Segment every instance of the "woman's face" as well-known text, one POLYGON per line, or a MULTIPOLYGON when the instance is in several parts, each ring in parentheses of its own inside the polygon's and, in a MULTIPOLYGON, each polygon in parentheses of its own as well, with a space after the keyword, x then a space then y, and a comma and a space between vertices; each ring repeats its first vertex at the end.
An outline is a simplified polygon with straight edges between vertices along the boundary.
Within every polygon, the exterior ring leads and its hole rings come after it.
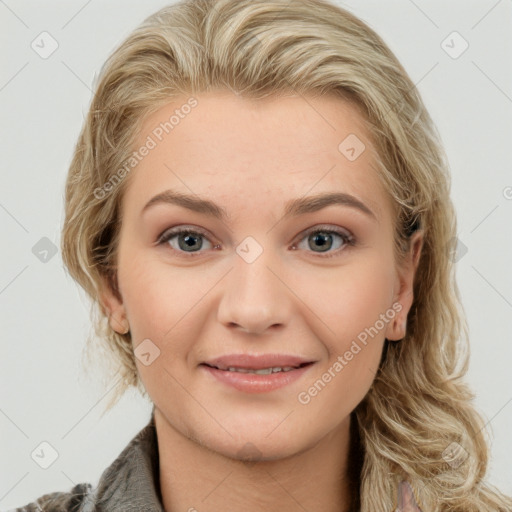
POLYGON ((158 409, 175 430, 214 451, 236 458, 250 442, 264 459, 284 457, 311 447, 333 430, 347 425, 350 414, 369 390, 378 368, 385 338, 397 340, 404 336, 404 322, 412 301, 412 280, 419 251, 399 268, 393 256, 393 208, 373 169, 369 140, 355 107, 336 97, 291 97, 251 101, 227 92, 212 92, 174 101, 147 118, 138 141, 140 161, 133 170, 123 201, 118 267, 118 282, 122 303, 106 290, 104 300, 111 312, 111 326, 117 330, 125 318, 129 322, 138 369, 145 388, 158 409), (278 355, 276 363, 231 363, 237 367, 255 368, 285 366, 279 356, 294 356, 312 363, 300 370, 261 375, 210 369, 203 363, 234 354, 278 355), (172 228, 187 229, 193 233, 169 233, 172 228), (332 201, 313 198, 336 193, 332 201), (178 194, 190 199, 170 200, 178 194))

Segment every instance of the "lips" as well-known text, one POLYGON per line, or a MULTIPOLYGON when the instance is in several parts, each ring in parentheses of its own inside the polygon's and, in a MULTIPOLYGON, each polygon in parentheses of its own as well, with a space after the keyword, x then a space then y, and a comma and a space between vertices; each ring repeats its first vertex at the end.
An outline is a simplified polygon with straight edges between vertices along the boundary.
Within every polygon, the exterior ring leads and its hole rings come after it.
POLYGON ((273 392, 291 386, 299 381, 312 371, 316 361, 308 361, 302 357, 283 355, 266 355, 249 357, 245 354, 226 356, 210 360, 199 365, 207 379, 213 379, 208 383, 220 382, 223 387, 222 392, 227 388, 245 393, 262 393, 273 392), (227 370, 220 369, 214 365, 218 365, 227 370), (285 364, 292 365, 286 368, 285 364), (241 369, 245 367, 250 369, 241 369))
POLYGON ((208 360, 200 364, 223 370, 227 370, 231 368, 250 370, 260 370, 270 368, 285 368, 289 367, 296 369, 316 361, 298 356, 283 354, 264 354, 260 355, 250 354, 232 354, 208 360))

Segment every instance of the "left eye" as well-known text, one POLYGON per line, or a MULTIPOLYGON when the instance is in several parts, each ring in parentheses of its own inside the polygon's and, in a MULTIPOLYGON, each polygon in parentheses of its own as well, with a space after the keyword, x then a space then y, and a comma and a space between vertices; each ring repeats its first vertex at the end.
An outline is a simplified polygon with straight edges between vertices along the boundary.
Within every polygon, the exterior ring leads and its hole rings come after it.
POLYGON ((176 251, 181 251, 188 252, 187 249, 193 249, 192 254, 199 251, 203 245, 200 241, 201 237, 206 239, 207 235, 201 231, 189 229, 178 228, 172 229, 165 232, 159 237, 158 244, 165 244, 178 236, 178 249, 171 243, 171 247, 176 251))
POLYGON ((319 228, 315 228, 315 229, 308 231, 301 240, 305 240, 311 244, 318 244, 317 247, 320 246, 321 251, 312 251, 322 257, 331 257, 336 255, 341 251, 343 251, 345 246, 351 246, 355 245, 355 238, 350 234, 337 229, 319 228), (335 250, 324 256, 322 253, 326 253, 330 249, 332 249, 333 243, 332 241, 333 237, 338 237, 342 242, 335 250))
MULTIPOLYGON (((323 257, 331 257, 342 251, 345 246, 351 246, 355 245, 355 238, 350 234, 336 229, 316 228, 307 232, 300 240, 301 243, 304 239, 312 244, 317 244, 321 251, 312 251, 323 257), (333 237, 337 237, 342 241, 335 249, 325 256, 321 255, 333 248, 333 237)), ((202 238, 206 239, 211 244, 207 234, 196 228, 192 229, 186 229, 179 227, 165 232, 158 238, 157 243, 160 245, 170 242, 171 248, 178 253, 183 252, 190 256, 195 256, 203 247, 202 238), (177 238, 177 248, 175 242, 175 238, 177 238)), ((295 249, 295 243, 292 248, 295 249)))

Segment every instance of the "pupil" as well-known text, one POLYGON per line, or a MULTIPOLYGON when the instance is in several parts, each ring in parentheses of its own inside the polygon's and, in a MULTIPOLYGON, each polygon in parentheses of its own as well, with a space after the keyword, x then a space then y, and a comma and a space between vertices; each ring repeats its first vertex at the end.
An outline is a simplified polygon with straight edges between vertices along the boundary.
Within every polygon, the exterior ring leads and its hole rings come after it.
MULTIPOLYGON (((184 242, 186 248, 193 248, 193 247, 196 242, 196 240, 198 237, 193 236, 189 234, 185 234, 182 239, 184 242)), ((183 246, 180 248, 184 248, 183 246)))
POLYGON ((331 237, 331 235, 327 234, 316 234, 312 236, 314 240, 317 243, 326 250, 330 248, 330 245, 325 240, 326 237, 331 237))

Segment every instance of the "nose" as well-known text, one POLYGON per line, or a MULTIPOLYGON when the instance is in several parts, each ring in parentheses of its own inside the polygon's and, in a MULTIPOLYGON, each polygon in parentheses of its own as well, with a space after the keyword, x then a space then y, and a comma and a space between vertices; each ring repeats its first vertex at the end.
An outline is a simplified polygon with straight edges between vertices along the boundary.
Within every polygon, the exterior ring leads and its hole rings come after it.
POLYGON ((290 292, 286 282, 286 277, 275 259, 267 258, 267 250, 263 252, 255 261, 250 263, 237 256, 235 260, 234 267, 223 280, 222 293, 218 311, 218 320, 228 328, 255 334, 261 334, 270 329, 282 328, 288 321, 291 307, 290 292))

